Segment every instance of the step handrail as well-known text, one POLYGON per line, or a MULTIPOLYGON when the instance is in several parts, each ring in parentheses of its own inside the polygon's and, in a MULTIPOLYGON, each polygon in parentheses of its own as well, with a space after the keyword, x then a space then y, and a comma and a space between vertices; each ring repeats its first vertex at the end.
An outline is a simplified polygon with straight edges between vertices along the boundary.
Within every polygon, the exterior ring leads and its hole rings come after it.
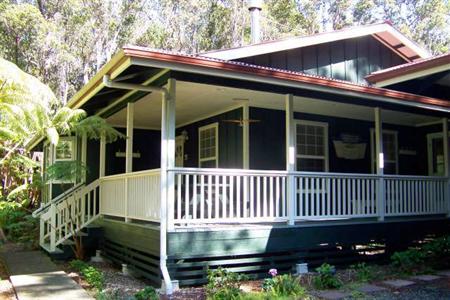
POLYGON ((33 217, 36 218, 38 217, 47 210, 53 204, 57 204, 61 202, 66 198, 72 194, 79 190, 85 186, 85 185, 84 181, 74 186, 68 190, 54 198, 47 202, 46 204, 35 210, 32 214, 33 217))

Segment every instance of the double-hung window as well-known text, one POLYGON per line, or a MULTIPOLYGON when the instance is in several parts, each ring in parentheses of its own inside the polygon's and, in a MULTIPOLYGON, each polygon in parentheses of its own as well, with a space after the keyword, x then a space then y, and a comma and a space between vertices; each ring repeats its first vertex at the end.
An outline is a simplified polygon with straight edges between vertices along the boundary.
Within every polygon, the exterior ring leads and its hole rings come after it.
POLYGON ((218 145, 218 123, 214 123, 209 125, 205 126, 199 128, 199 137, 198 141, 199 145, 198 144, 199 150, 199 167, 206 168, 218 168, 218 156, 219 152, 218 145))
POLYGON ((57 146, 55 147, 54 156, 54 161, 71 161, 76 159, 77 141, 76 137, 61 137, 59 141, 57 146))
POLYGON ((324 172, 328 171, 328 123, 305 121, 297 121, 296 128, 296 165, 298 171, 303 171, 324 172))

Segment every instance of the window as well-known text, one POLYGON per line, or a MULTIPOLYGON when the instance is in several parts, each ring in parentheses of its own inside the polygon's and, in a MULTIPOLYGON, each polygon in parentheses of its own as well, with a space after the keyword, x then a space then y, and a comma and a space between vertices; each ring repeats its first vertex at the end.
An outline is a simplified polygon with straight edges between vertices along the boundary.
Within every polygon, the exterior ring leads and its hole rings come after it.
MULTIPOLYGON (((383 140, 384 167, 384 174, 398 174, 398 147, 397 132, 389 130, 383 130, 382 138, 383 140)), ((375 173, 376 167, 376 152, 375 133, 374 129, 371 129, 371 141, 372 163, 372 172, 375 173)))
POLYGON ((199 128, 199 167, 214 168, 218 167, 218 123, 215 123, 205 126, 199 128))
POLYGON ((61 137, 59 141, 57 146, 55 148, 55 155, 54 160, 57 161, 68 161, 75 160, 76 158, 76 138, 74 137, 61 137))
POLYGON ((328 125, 325 123, 303 121, 299 121, 296 126, 296 156, 297 170, 302 171, 306 171, 323 172, 328 171, 328 125))

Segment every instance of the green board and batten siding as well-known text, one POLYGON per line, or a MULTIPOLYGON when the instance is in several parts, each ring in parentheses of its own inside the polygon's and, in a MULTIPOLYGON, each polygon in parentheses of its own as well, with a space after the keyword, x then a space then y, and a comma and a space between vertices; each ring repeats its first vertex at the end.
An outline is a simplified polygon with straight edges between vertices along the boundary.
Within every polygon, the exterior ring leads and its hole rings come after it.
POLYGON ((405 63, 403 59, 371 36, 357 38, 333 42, 289 50, 238 59, 236 60, 246 63, 270 67, 316 75, 359 83, 366 83, 365 76, 375 71, 405 63))
POLYGON ((157 286, 161 283, 161 278, 159 265, 160 241, 160 232, 158 226, 150 225, 143 225, 123 222, 123 221, 109 219, 104 217, 96 221, 96 224, 102 227, 103 231, 102 252, 107 258, 118 264, 124 263, 128 264, 137 273, 149 279, 157 286))

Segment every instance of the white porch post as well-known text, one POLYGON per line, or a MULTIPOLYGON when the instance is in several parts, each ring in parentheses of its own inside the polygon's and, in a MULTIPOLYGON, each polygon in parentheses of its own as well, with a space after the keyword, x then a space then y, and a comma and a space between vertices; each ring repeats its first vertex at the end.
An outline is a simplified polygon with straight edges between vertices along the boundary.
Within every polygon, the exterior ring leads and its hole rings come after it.
POLYGON ((125 172, 128 173, 132 172, 133 156, 133 141, 134 119, 134 103, 130 101, 127 105, 127 124, 126 133, 127 137, 126 144, 126 153, 125 168, 125 172))
POLYGON ((289 221, 288 222, 289 225, 295 225, 295 212, 296 192, 297 194, 296 188, 295 179, 291 172, 295 171, 296 158, 295 157, 295 128, 293 112, 293 95, 288 93, 285 97, 286 123, 286 171, 288 172, 287 181, 287 204, 289 221))
POLYGON ((450 167, 449 163, 450 163, 449 153, 448 136, 448 122, 447 118, 443 118, 442 120, 443 126, 443 145, 444 167, 444 175, 447 177, 448 181, 447 187, 445 191, 445 195, 447 212, 447 217, 450 217, 450 181, 449 177, 450 167))
POLYGON ((167 230, 173 228, 173 213, 174 185, 175 181, 173 172, 167 171, 175 166, 175 105, 176 97, 175 93, 176 87, 176 80, 171 78, 168 81, 167 92, 163 93, 162 106, 161 131, 161 191, 160 214, 160 265, 165 285, 165 292, 170 295, 173 289, 171 280, 166 266, 167 254, 167 230))
POLYGON ((384 182, 384 177, 383 179, 384 171, 384 159, 383 146, 382 125, 381 110, 378 106, 375 109, 375 134, 376 166, 376 174, 379 176, 377 192, 377 207, 378 217, 379 221, 384 221, 385 213, 385 205, 384 182))
MULTIPOLYGON (((243 168, 245 169, 249 169, 249 122, 245 121, 243 121, 243 128, 242 126, 243 132, 243 168)), ((249 112, 249 105, 244 103, 243 107, 242 118, 244 120, 248 120, 250 119, 249 112)))
POLYGON ((102 135, 100 139, 100 146, 99 169, 99 178, 104 177, 105 175, 105 165, 106 147, 106 139, 105 135, 102 135))

